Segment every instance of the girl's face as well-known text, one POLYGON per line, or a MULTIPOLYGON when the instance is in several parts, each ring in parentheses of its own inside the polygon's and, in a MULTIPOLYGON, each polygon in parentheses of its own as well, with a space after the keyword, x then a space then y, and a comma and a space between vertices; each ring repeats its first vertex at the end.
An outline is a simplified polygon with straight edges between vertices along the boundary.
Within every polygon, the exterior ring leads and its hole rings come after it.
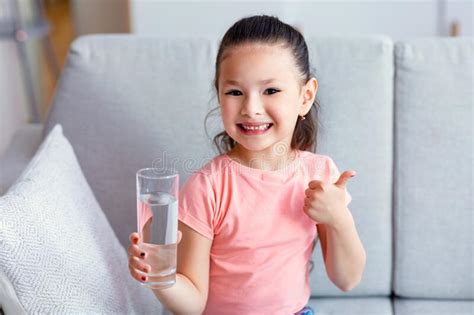
POLYGON ((231 49, 221 62, 218 85, 219 89, 218 95, 224 127, 227 133, 237 142, 241 149, 268 154, 276 152, 282 153, 282 148, 289 152, 295 125, 299 115, 305 115, 310 109, 315 97, 318 83, 314 77, 301 87, 296 65, 288 49, 277 45, 247 44, 231 49), (258 124, 264 127, 270 126, 263 130, 244 131, 242 124, 258 124))

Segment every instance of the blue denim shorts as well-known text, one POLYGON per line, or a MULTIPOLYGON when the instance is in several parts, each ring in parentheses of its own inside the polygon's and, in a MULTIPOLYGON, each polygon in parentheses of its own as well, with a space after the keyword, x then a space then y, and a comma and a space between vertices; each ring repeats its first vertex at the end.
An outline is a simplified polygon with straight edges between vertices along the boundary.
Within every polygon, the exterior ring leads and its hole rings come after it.
POLYGON ((308 306, 306 306, 302 309, 296 313, 294 314, 297 315, 315 315, 314 311, 311 307, 307 305, 308 306))

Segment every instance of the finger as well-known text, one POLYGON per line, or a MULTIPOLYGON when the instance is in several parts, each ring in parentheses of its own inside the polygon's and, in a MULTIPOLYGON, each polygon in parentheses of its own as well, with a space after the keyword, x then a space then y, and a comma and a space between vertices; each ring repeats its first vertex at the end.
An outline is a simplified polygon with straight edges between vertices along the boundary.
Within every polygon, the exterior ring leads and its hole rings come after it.
POLYGON ((309 207, 305 207, 307 208, 304 208, 304 214, 305 212, 308 216, 310 212, 309 210, 311 209, 309 207))
POLYGON ((146 253, 140 249, 137 245, 130 245, 128 248, 128 253, 130 256, 134 256, 142 259, 146 257, 146 253))
POLYGON ((138 243, 140 240, 139 234, 136 232, 132 232, 134 233, 131 233, 129 237, 130 241, 134 244, 138 244, 138 243))
POLYGON ((323 184, 323 182, 318 180, 313 180, 309 182, 308 186, 310 189, 314 189, 322 186, 323 184))
POLYGON ((141 260, 136 257, 132 256, 129 259, 129 265, 130 267, 135 269, 138 271, 146 273, 150 272, 151 268, 151 266, 145 263, 141 260))
POLYGON ((338 180, 334 183, 335 185, 341 188, 345 188, 349 179, 356 175, 356 172, 354 171, 344 171, 340 176, 338 180))
POLYGON ((303 206, 303 209, 305 213, 309 213, 308 212, 311 208, 310 203, 306 202, 303 206))
POLYGON ((314 191, 312 189, 308 188, 305 190, 305 196, 309 198, 310 197, 313 195, 314 191))
POLYGON ((140 274, 137 269, 136 269, 129 265, 129 270, 131 275, 134 279, 138 281, 143 282, 147 280, 147 276, 145 275, 140 274))

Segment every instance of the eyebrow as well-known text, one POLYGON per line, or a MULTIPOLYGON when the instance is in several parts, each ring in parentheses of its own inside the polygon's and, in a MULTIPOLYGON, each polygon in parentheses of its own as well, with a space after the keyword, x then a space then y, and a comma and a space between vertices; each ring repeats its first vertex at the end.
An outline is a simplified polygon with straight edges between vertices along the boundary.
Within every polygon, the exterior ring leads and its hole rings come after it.
MULTIPOLYGON (((258 83, 263 84, 272 83, 270 82, 278 81, 277 79, 273 78, 269 79, 267 79, 258 81, 258 83)), ((227 84, 239 85, 239 82, 234 80, 226 80, 222 83, 227 84)))

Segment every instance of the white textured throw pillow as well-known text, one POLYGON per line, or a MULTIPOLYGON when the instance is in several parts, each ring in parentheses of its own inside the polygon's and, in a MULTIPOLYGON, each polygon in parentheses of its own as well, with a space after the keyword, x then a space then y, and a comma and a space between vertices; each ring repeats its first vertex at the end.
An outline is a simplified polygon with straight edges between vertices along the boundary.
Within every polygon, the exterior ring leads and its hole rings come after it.
POLYGON ((86 181, 70 144, 63 134, 61 125, 56 125, 46 138, 20 177, 4 196, 0 197, 0 270, 7 276, 15 291, 21 305, 27 313, 62 313, 143 314, 162 314, 163 308, 151 291, 143 287, 129 275, 127 254, 119 242, 86 181))

